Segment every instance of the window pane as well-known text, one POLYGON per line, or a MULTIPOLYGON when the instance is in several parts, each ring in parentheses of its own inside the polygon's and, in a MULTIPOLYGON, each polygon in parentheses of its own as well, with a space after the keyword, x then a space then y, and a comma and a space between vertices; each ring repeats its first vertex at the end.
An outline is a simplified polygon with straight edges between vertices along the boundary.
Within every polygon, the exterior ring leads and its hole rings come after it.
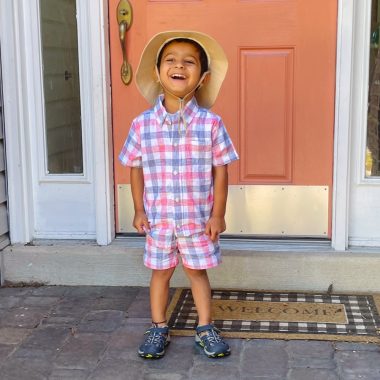
POLYGON ((377 0, 372 0, 371 25, 370 55, 369 74, 369 93, 368 112, 367 135, 366 164, 366 177, 376 177, 380 176, 380 92, 380 60, 379 37, 380 16, 379 1, 377 0))
POLYGON ((81 124, 80 94, 79 81, 78 48, 76 13, 76 0, 40 0, 41 27, 42 45, 44 90, 45 100, 46 132, 47 169, 49 174, 56 174, 83 173, 82 133, 81 124))

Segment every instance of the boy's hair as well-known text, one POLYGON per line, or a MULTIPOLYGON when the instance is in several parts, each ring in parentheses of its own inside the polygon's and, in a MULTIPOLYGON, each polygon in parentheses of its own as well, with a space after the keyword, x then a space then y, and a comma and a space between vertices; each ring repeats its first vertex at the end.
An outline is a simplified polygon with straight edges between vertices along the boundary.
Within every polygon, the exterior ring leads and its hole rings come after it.
POLYGON ((208 58, 206 53, 202 46, 194 40, 186 38, 176 38, 165 43, 161 49, 157 58, 157 67, 159 71, 163 53, 166 47, 170 45, 170 44, 174 42, 183 43, 188 43, 194 46, 197 50, 199 54, 200 61, 201 67, 201 77, 207 70, 208 72, 208 58))

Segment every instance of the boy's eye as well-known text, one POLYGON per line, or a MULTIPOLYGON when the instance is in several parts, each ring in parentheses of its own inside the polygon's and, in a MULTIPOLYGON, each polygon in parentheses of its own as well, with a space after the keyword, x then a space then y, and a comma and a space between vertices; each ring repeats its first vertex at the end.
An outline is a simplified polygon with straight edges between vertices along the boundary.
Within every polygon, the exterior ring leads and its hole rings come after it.
POLYGON ((190 64, 194 64, 196 63, 192 60, 185 60, 185 63, 190 64))

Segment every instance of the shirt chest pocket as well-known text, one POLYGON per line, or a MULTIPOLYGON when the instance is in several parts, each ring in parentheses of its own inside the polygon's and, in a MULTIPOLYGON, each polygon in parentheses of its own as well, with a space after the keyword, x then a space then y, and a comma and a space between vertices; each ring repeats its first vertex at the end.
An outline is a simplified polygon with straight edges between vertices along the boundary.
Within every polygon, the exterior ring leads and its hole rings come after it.
POLYGON ((212 150, 211 139, 199 138, 190 139, 186 145, 186 164, 189 165, 209 166, 212 162, 212 150))

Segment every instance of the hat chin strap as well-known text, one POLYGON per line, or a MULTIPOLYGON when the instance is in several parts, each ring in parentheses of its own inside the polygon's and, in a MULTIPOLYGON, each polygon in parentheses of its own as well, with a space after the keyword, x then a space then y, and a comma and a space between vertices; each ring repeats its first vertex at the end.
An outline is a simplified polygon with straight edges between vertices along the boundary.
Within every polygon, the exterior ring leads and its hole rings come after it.
POLYGON ((183 112, 185 99, 196 90, 201 87, 202 87, 204 79, 209 72, 209 71, 204 72, 200 79, 194 88, 185 95, 182 97, 180 97, 171 92, 168 88, 164 86, 162 82, 159 73, 157 65, 155 68, 158 81, 163 89, 172 96, 178 99, 179 103, 179 110, 180 114, 178 130, 181 132, 181 119, 184 126, 185 132, 187 127, 183 112))

